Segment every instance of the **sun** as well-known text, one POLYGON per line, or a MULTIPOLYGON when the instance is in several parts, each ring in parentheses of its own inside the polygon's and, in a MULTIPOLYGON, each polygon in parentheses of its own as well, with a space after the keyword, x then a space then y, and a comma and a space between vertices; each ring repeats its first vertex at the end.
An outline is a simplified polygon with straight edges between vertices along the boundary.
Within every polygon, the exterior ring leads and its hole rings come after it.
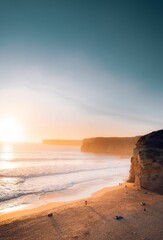
POLYGON ((4 118, 0 120, 0 141, 5 142, 16 142, 23 141, 24 137, 24 130, 23 126, 17 119, 10 117, 6 118, 4 118))

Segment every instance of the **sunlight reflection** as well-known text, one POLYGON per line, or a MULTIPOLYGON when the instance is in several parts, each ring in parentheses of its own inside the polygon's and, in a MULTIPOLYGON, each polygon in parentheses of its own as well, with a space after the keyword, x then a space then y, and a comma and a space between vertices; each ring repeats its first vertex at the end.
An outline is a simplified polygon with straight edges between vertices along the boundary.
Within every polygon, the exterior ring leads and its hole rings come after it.
POLYGON ((5 160, 6 161, 15 159, 14 158, 13 149, 12 145, 4 145, 1 151, 0 156, 0 160, 5 160))

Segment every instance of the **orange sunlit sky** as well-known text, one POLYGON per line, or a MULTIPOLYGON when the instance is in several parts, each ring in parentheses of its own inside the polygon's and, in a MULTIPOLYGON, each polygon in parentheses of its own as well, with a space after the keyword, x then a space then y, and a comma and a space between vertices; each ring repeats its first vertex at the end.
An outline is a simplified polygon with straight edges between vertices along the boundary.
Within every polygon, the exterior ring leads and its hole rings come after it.
POLYGON ((23 141, 40 142, 43 138, 66 139, 79 139, 96 136, 133 136, 147 133, 163 127, 163 113, 162 109, 163 103, 163 85, 162 81, 163 71, 162 59, 163 53, 162 11, 163 7, 161 1, 125 1, 118 1, 118 5, 113 1, 60 1, 40 0, 38 5, 36 1, 13 1, 9 0, 0 2, 0 135, 0 141, 23 141))

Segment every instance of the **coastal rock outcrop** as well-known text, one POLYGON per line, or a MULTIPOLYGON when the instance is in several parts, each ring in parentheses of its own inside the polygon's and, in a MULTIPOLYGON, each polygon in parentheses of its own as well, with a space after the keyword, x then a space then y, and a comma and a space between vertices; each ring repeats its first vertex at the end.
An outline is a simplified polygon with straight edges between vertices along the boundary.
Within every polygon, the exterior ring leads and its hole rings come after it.
POLYGON ((82 140, 66 140, 62 139, 64 140, 60 139, 46 139, 41 142, 44 144, 55 145, 70 146, 81 146, 82 142, 82 140))
POLYGON ((131 159, 131 164, 129 180, 130 182, 134 182, 136 186, 140 186, 146 189, 148 189, 155 192, 163 194, 163 130, 159 130, 146 135, 141 137, 140 138, 136 144, 136 148, 133 151, 133 155, 131 159))
POLYGON ((136 137, 104 137, 88 138, 83 140, 81 148, 81 151, 86 152, 101 153, 117 155, 126 156, 131 156, 136 143, 140 137, 138 136, 136 137))

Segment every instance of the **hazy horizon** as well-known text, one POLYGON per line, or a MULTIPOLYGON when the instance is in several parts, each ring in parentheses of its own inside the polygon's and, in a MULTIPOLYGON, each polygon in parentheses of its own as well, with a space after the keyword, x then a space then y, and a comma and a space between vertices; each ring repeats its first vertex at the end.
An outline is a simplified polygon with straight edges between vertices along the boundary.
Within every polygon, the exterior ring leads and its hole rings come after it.
POLYGON ((2 0, 0 4, 0 115, 0 141, 39 142, 45 139, 81 139, 91 137, 118 137, 125 137, 141 135, 163 128, 163 113, 162 109, 163 103, 163 83, 162 79, 163 73, 163 32, 162 28, 163 16, 163 2, 158 0, 154 1, 127 1, 79 1, 67 0, 60 1, 42 0, 38 1, 2 0))

